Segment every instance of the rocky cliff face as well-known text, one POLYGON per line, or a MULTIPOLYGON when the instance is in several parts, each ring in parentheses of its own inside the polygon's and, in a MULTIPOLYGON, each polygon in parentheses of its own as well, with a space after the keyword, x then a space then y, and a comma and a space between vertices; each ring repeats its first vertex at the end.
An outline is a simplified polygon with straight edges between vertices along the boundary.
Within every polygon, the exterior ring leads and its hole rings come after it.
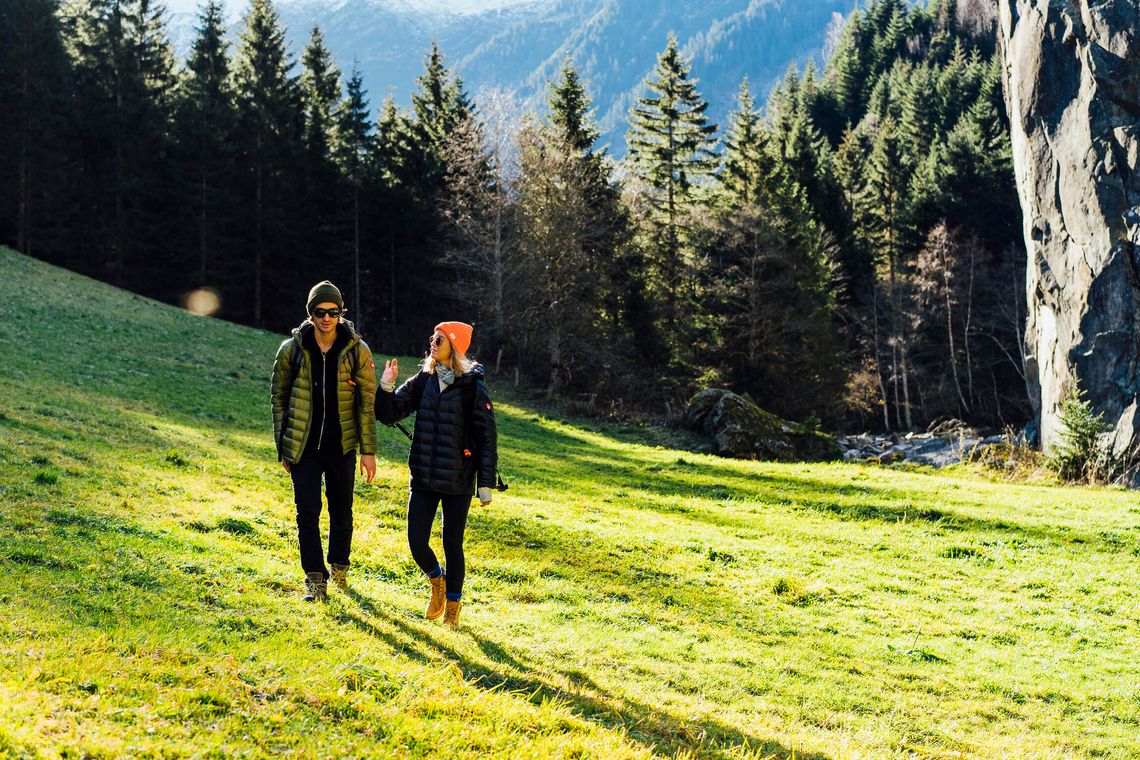
POLYGON ((1140 390, 1140 0, 1000 0, 1000 40, 1005 58, 1007 102, 1011 121, 1014 164, 1024 217, 1024 234, 1028 252, 1027 283, 1029 314, 1026 342, 1029 391, 1040 420, 1041 441, 1046 451, 1058 440, 1058 406, 1071 386, 1074 373, 1094 405, 1114 427, 1111 436, 1116 452, 1131 451, 1140 441, 1138 394, 1140 390))

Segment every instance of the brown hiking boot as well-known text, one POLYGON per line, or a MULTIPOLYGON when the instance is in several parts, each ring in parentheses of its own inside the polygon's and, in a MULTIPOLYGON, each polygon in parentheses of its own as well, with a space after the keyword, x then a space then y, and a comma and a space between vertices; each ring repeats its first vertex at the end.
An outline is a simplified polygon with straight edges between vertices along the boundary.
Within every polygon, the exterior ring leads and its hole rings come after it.
POLYGON ((444 624, 453 629, 458 629, 459 625, 459 617, 461 605, 460 601, 452 601, 448 600, 446 603, 446 613, 444 619, 444 624))
POLYGON ((436 578, 430 578, 431 586, 431 596, 425 612, 427 619, 434 620, 438 618, 444 611, 444 607, 446 600, 446 584, 445 577, 442 575, 436 578))
POLYGON ((305 593, 300 599, 305 602, 320 601, 327 601, 327 582, 322 573, 318 572, 307 573, 306 580, 306 588, 305 593))
POLYGON ((349 569, 349 565, 333 564, 331 566, 331 580, 335 586, 342 590, 347 590, 347 573, 349 569))

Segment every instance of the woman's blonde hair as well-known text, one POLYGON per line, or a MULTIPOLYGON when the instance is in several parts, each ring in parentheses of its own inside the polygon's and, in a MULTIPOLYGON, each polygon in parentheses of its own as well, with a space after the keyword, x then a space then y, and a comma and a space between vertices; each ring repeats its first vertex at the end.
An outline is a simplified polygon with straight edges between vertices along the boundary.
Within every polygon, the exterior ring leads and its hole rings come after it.
MULTIPOLYGON (((475 362, 464 354, 457 351, 452 346, 451 362, 450 362, 453 374, 457 378, 472 371, 475 366, 475 362)), ((422 371, 434 373, 435 369, 435 361, 431 356, 429 352, 422 361, 420 366, 422 371)))

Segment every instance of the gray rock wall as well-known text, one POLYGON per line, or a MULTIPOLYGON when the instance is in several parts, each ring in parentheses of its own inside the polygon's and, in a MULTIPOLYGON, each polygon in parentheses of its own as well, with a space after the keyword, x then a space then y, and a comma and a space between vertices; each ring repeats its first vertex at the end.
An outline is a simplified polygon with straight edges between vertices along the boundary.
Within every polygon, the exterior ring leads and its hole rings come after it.
POLYGON ((1006 97, 1010 115, 1015 173, 1024 215, 1024 233, 1028 254, 1027 278, 1028 312, 1026 347, 1029 393, 1039 417, 1043 449, 1048 450, 1057 441, 1059 404, 1069 390, 1074 372, 1097 410, 1113 425, 1112 442, 1117 451, 1133 450, 1140 438, 1137 398, 1140 387, 1140 49, 1140 0, 1000 0, 999 33, 1006 69, 1006 97))

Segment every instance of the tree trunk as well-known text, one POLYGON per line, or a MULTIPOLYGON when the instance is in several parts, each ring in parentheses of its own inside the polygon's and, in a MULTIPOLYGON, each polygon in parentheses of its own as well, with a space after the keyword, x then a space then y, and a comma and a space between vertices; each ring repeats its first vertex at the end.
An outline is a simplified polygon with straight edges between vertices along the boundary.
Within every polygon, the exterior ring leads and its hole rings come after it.
POLYGON ((949 347, 949 357, 954 383, 963 411, 969 412, 969 405, 964 397, 959 377, 956 358, 956 349, 953 330, 952 319, 952 308, 949 282, 944 282, 943 293, 944 291, 949 347))
POLYGON ((552 326, 549 333, 550 365, 550 374, 545 396, 548 401, 553 397, 557 387, 560 369, 559 365, 560 361, 560 337, 558 323, 556 320, 552 320, 552 326))
MULTIPOLYGON (((254 288, 254 311, 253 320, 255 325, 262 326, 262 269, 263 261, 262 257, 263 235, 263 162, 259 159, 256 168, 255 223, 255 257, 254 288)), ((258 139, 258 151, 260 155, 260 138, 258 139)))
POLYGON ((29 231, 29 172, 28 143, 30 139, 29 89, 29 67, 25 59, 22 66, 21 88, 23 104, 21 118, 20 143, 18 165, 18 198, 16 244, 16 249, 25 254, 30 254, 29 231))
POLYGON ((970 265, 966 304, 966 311, 964 329, 964 346, 966 357, 967 387, 967 394, 972 400, 975 396, 973 375, 972 356, 970 346, 970 332, 972 320, 972 300, 975 277, 975 250, 971 244, 970 249, 970 265))
POLYGON ((353 214, 354 226, 353 261, 354 279, 353 283, 354 293, 353 297, 354 305, 357 311, 357 319, 356 323, 358 331, 363 331, 364 313, 361 284, 360 223, 359 194, 359 186, 354 180, 353 187, 353 199, 354 209, 353 214))
POLYGON ((206 161, 203 155, 201 161, 200 203, 199 220, 199 263, 200 267, 199 276, 199 286, 204 287, 208 281, 208 269, 207 222, 208 217, 207 210, 207 180, 206 161))
POLYGON ((389 331, 391 345, 396 346, 397 328, 397 309, 396 294, 397 290, 396 251, 394 241, 394 232, 392 223, 390 218, 388 231, 389 237, 389 265, 388 269, 389 293, 389 318, 390 322, 389 331))
POLYGON ((891 429, 889 411, 889 398, 888 391, 884 377, 884 369, 880 351, 879 308, 879 288, 875 284, 873 291, 872 313, 873 319, 873 346, 876 374, 881 396, 885 430, 889 432, 891 429))

